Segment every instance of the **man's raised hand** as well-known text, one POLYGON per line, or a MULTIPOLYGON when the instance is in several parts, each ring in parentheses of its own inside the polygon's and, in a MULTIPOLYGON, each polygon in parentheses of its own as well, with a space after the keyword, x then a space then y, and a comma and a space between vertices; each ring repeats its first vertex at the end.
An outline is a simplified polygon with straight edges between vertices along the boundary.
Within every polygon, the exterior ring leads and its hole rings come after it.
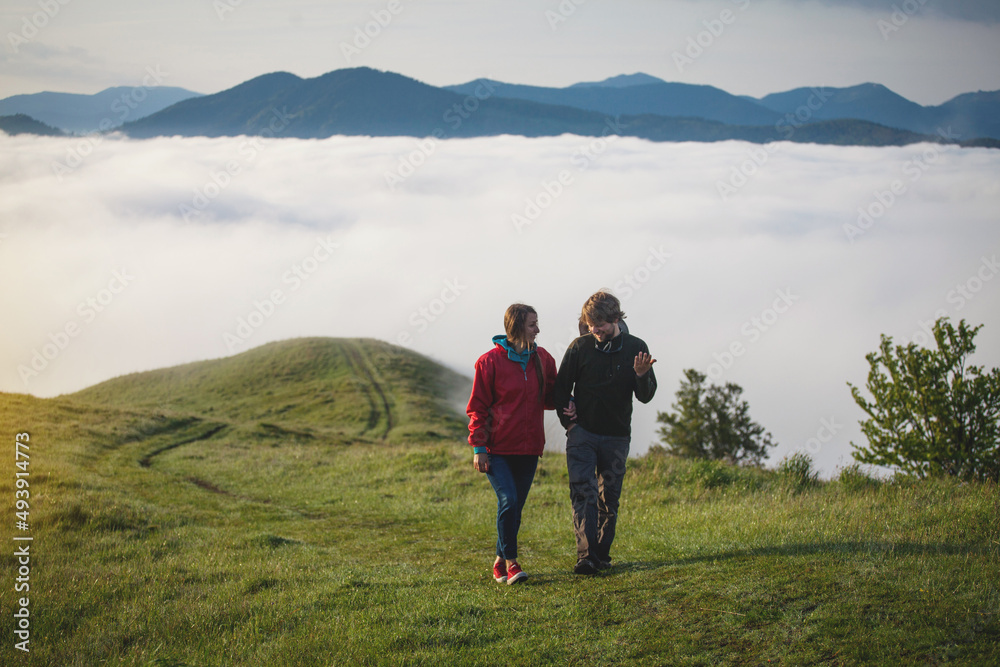
POLYGON ((634 364, 634 368, 636 375, 640 377, 646 374, 652 367, 656 360, 648 353, 641 352, 635 357, 634 364))

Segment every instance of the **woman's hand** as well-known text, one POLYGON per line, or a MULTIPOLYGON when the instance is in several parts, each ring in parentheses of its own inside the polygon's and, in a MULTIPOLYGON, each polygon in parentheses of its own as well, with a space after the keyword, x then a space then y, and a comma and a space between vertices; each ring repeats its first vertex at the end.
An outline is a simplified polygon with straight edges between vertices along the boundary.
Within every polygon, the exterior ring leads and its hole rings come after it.
POLYGON ((474 469, 479 472, 486 473, 489 471, 489 461, 488 454, 474 454, 473 465, 474 469))
POLYGON ((575 401, 570 401, 569 406, 563 409, 563 414, 572 421, 576 421, 577 414, 576 413, 576 406, 575 401))

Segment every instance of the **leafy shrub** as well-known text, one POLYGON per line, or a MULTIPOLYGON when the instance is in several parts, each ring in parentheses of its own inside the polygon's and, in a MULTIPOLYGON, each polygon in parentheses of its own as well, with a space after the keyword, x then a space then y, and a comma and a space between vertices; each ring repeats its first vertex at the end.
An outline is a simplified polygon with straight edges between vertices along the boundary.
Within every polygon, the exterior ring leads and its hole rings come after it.
POLYGON ((873 399, 867 399, 858 387, 848 383, 855 401, 870 418, 860 423, 869 443, 867 447, 855 447, 854 458, 862 463, 890 466, 919 478, 953 476, 963 480, 1000 481, 1000 368, 987 372, 981 367, 968 365, 968 358, 976 349, 974 339, 981 326, 968 327, 963 319, 955 329, 944 316, 932 327, 937 350, 920 347, 914 343, 893 346, 891 337, 882 335, 879 352, 866 355, 870 368, 866 387, 873 399))
POLYGON ((759 464, 768 457, 767 448, 775 446, 770 434, 750 418, 748 403, 740 398, 744 389, 733 383, 727 383, 723 388, 713 384, 706 386, 706 376, 694 369, 687 369, 676 395, 677 399, 672 413, 658 413, 657 420, 665 425, 658 431, 670 454, 687 458, 725 460, 734 463, 759 464))
POLYGON ((840 470, 838 478, 839 483, 846 489, 850 491, 861 491, 880 487, 879 480, 867 474, 858 463, 854 463, 840 470))
POLYGON ((818 471, 813 470, 811 457, 800 450, 780 460, 777 470, 778 474, 783 478, 786 484, 795 492, 799 492, 818 483, 818 471))
POLYGON ((721 461, 709 460, 696 460, 691 464, 686 481, 699 485, 705 489, 709 489, 731 485, 736 478, 735 466, 729 465, 721 461))

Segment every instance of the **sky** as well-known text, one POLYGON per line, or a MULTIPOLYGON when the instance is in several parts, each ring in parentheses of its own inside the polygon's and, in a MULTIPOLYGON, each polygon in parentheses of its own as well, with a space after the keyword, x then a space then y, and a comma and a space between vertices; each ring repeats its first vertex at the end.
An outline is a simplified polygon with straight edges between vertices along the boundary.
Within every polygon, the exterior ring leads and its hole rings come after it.
POLYGON ((282 70, 307 78, 345 67, 365 66, 400 73, 433 85, 459 84, 481 77, 522 84, 562 86, 640 71, 670 81, 717 86, 732 93, 757 97, 802 86, 845 86, 877 82, 918 103, 936 106, 965 91, 1000 90, 1000 4, 992 0, 479 0, 374 0, 369 2, 258 0, 4 0, 0 4, 0 26, 6 42, 0 53, 0 96, 46 91, 92 93, 116 85, 140 85, 150 68, 163 73, 163 84, 205 93, 218 92, 265 73, 282 70))

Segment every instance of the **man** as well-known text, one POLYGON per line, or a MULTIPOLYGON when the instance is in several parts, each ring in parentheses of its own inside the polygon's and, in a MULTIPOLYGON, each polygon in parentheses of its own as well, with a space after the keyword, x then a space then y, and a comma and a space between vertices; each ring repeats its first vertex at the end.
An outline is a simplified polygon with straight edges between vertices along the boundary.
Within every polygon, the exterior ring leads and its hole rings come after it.
POLYGON ((630 443, 633 394, 641 403, 649 403, 656 391, 656 382, 652 367, 655 362, 645 342, 629 333, 622 320, 625 316, 618 299, 608 292, 600 291, 591 296, 583 306, 581 320, 591 332, 574 340, 565 353, 557 375, 554 397, 558 415, 567 432, 566 452, 577 547, 577 563, 573 571, 579 574, 592 574, 611 565, 610 547, 614 538, 620 497, 630 443))

